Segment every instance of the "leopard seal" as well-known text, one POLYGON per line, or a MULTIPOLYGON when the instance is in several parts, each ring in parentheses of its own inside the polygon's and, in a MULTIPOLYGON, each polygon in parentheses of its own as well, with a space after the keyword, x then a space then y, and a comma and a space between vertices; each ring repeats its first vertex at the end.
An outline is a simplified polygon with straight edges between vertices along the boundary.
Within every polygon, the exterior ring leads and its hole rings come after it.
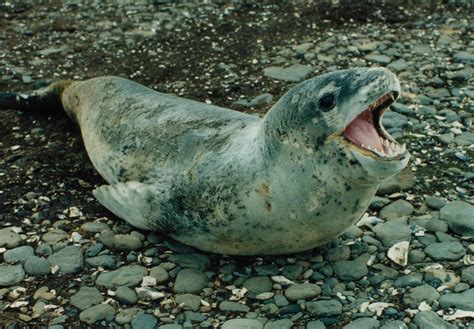
POLYGON ((283 254, 307 250, 324 243, 341 234, 363 214, 381 182, 398 173, 407 165, 409 153, 386 132, 381 123, 382 114, 400 94, 400 84, 395 75, 385 68, 357 68, 327 73, 299 83, 274 104, 263 118, 154 91, 127 79, 116 77, 100 77, 82 81, 57 83, 40 90, 23 94, 0 93, 0 107, 4 109, 42 109, 55 106, 63 109, 79 126, 87 153, 95 168, 108 184, 96 188, 93 192, 99 202, 117 216, 138 228, 163 232, 181 242, 209 252, 237 255, 283 254))

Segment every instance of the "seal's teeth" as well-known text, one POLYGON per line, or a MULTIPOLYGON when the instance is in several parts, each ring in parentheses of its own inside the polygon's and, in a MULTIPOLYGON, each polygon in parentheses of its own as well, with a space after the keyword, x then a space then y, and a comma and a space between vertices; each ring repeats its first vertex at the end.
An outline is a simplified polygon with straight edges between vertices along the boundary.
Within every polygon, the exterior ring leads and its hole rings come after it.
POLYGON ((393 151, 391 151, 393 150, 389 148, 387 154, 388 157, 393 157, 394 155, 393 151))
POLYGON ((405 153, 406 151, 406 144, 404 143, 401 148, 400 153, 405 153))

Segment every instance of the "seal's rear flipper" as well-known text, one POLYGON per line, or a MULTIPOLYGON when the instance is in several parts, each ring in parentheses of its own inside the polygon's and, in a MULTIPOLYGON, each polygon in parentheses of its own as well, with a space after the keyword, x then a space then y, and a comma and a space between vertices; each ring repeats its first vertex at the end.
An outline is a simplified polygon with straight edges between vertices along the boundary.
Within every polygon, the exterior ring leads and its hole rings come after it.
POLYGON ((132 181, 124 183, 119 183, 112 185, 104 185, 95 189, 93 193, 99 202, 115 215, 125 220, 133 226, 143 229, 152 229, 151 220, 151 216, 155 217, 159 217, 158 200, 154 201, 153 199, 157 199, 157 190, 151 185, 144 184, 137 182, 132 181))
POLYGON ((22 93, 0 93, 0 109, 27 110, 62 110, 63 108, 61 99, 62 93, 66 87, 70 85, 73 81, 60 81, 51 84, 48 86, 34 91, 30 91, 22 93))

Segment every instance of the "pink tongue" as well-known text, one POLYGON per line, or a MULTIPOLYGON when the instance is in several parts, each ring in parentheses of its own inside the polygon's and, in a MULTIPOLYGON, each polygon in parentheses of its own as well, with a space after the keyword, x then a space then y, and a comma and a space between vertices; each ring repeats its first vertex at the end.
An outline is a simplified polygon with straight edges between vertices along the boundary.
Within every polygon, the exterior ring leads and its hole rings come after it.
POLYGON ((360 146, 369 146, 383 152, 384 149, 381 143, 379 136, 371 122, 371 114, 369 111, 365 111, 357 116, 344 131, 344 136, 352 142, 360 146))

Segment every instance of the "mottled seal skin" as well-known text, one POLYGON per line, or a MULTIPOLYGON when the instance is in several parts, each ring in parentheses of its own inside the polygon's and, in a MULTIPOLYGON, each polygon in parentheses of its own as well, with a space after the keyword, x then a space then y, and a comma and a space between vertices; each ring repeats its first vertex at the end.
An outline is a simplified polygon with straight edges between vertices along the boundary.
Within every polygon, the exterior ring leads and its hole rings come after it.
POLYGON ((359 68, 333 72, 304 81, 291 89, 271 108, 263 119, 242 113, 157 92, 126 79, 115 77, 101 77, 69 84, 62 92, 62 106, 79 125, 87 152, 94 166, 108 184, 94 190, 95 198, 114 214, 139 228, 164 232, 179 241, 209 252, 238 255, 282 254, 306 250, 326 242, 342 233, 363 214, 381 182, 401 171, 407 164, 409 156, 405 150, 393 157, 382 157, 351 143, 342 135, 345 128, 362 112, 386 94, 398 95, 400 91, 398 80, 390 71, 382 68, 363 69, 359 68))

